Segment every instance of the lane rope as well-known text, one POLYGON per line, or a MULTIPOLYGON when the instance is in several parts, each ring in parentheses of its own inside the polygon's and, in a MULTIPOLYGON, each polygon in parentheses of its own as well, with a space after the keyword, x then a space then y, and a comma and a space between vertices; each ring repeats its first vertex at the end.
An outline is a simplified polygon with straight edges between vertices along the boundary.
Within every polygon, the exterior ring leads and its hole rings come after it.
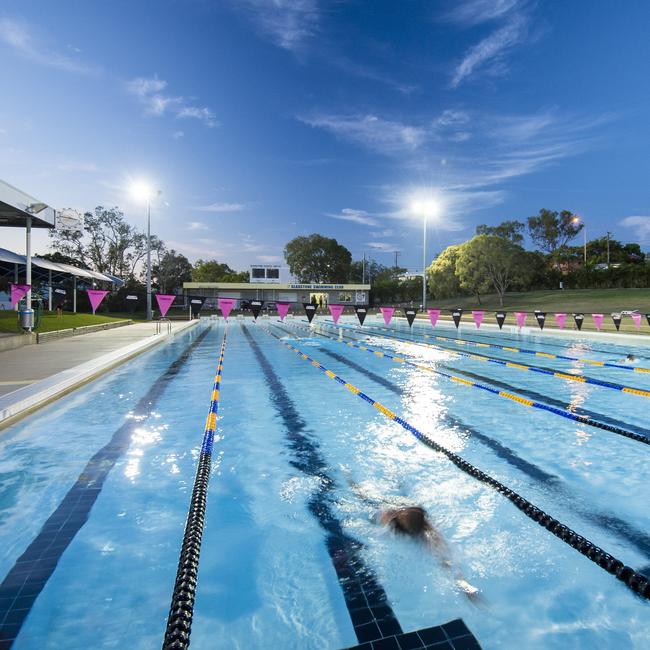
MULTIPOLYGON (((650 446, 650 437, 635 433, 616 426, 606 424, 593 419, 586 415, 577 414, 520 396, 513 392, 501 390, 485 384, 453 375, 431 367, 410 360, 405 357, 393 355, 382 350, 378 350, 364 345, 359 345, 349 341, 340 341, 328 335, 322 334, 330 340, 367 352, 381 358, 385 358, 397 363, 414 367, 420 370, 439 375, 464 386, 480 389, 496 396, 504 398, 521 405, 536 408, 565 418, 574 421, 617 434, 650 446)), ((293 324, 291 326, 310 331, 309 327, 293 324)))
MULTIPOLYGON (((434 335, 418 332, 418 336, 421 336, 426 339, 431 339, 441 341, 450 341, 459 346, 481 347, 498 349, 509 352, 516 353, 527 354, 540 357, 568 361, 574 361, 598 367, 607 367, 643 373, 650 373, 650 369, 646 368, 610 362, 600 361, 544 352, 525 348, 519 348, 493 343, 488 343, 439 335, 434 335)), ((384 328, 370 325, 369 328, 393 332, 398 331, 390 328, 384 328)))
POLYGON ((212 389, 210 404, 206 420, 203 439, 186 523, 163 645, 163 650, 180 650, 189 647, 202 538, 214 439, 218 412, 222 369, 226 346, 227 332, 226 328, 223 338, 212 389))
POLYGON ((650 600, 650 580, 557 520, 520 495, 453 452, 444 447, 384 406, 298 348, 284 341, 268 330, 264 330, 283 345, 362 400, 368 403, 384 416, 398 424, 426 446, 444 455, 455 465, 465 473, 488 485, 508 499, 529 518, 545 528, 555 536, 579 552, 622 582, 636 594, 650 600))
MULTIPOLYGON (((434 344, 411 340, 393 335, 378 334, 367 330, 361 330, 353 326, 343 325, 335 325, 322 321, 318 321, 317 325, 338 329, 348 329, 358 333, 396 340, 412 345, 426 347, 451 354, 455 356, 464 357, 479 361, 493 363, 506 367, 542 374, 549 376, 598 386, 643 397, 650 398, 650 391, 627 386, 612 382, 596 379, 582 375, 574 375, 544 368, 509 361, 480 354, 456 351, 446 347, 434 344)), ((375 327, 376 330, 394 332, 386 328, 375 327)))

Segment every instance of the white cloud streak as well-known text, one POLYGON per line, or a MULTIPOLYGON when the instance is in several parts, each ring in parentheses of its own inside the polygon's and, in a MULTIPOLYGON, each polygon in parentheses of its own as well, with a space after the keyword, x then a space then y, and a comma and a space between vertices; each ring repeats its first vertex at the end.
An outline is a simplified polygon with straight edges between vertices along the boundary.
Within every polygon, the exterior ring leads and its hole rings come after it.
POLYGON ((464 2, 454 1, 455 7, 443 16, 443 20, 455 23, 465 27, 471 27, 503 17, 516 7, 521 6, 520 0, 468 0, 464 2))
POLYGON ((316 35, 320 19, 320 13, 318 0, 231 0, 237 10, 244 12, 247 17, 257 28, 262 35, 283 49, 294 52, 299 51, 307 41, 316 35))
POLYGON ((226 213, 239 212, 245 209, 245 204, 239 203, 222 203, 217 202, 204 206, 199 206, 194 209, 202 212, 219 213, 226 213))
POLYGON ((636 238, 640 244, 646 244, 650 243, 650 216, 628 216, 620 221, 619 225, 628 228, 632 228, 635 232, 636 238))
POLYGON ((125 87, 128 93, 136 97, 144 107, 145 113, 154 116, 162 116, 169 113, 180 119, 196 119, 207 127, 212 128, 220 125, 211 109, 192 105, 189 98, 164 93, 168 85, 166 81, 155 76, 150 78, 142 77, 135 78, 126 82, 125 87))
POLYGON ((365 211, 348 208, 343 208, 340 213, 326 213, 326 215, 332 218, 356 223, 361 225, 372 226, 378 226, 379 222, 365 211))
POLYGON ((0 19, 0 41, 17 53, 27 59, 37 64, 55 68, 68 72, 80 74, 93 74, 98 72, 96 67, 88 65, 47 47, 40 43, 38 38, 22 23, 5 17, 0 19))

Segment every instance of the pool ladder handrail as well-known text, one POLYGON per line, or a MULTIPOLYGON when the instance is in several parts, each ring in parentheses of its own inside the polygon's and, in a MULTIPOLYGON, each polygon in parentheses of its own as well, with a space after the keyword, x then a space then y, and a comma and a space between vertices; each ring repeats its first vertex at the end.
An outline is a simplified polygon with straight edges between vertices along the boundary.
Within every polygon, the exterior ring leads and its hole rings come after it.
POLYGON ((163 333, 164 334, 171 334, 172 330, 172 325, 170 320, 166 318, 162 318, 156 321, 156 335, 163 333))

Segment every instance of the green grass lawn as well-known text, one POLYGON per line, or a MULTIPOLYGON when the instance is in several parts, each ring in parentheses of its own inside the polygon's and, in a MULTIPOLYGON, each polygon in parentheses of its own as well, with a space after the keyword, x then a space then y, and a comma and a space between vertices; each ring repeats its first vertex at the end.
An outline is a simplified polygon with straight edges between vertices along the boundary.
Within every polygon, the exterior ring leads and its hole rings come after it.
MULTIPOLYGON (((56 312, 44 312, 40 325, 36 332, 46 332, 63 329, 99 324, 124 320, 129 317, 125 315, 95 315, 84 313, 71 313, 65 312, 61 318, 57 318, 56 312)), ((0 311, 0 332, 17 334, 21 331, 18 327, 17 322, 17 313, 13 311, 0 311)))
MULTIPOLYGON (((527 311, 529 315, 526 325, 538 327, 532 314, 536 309, 547 312, 546 327, 556 327, 553 315, 556 311, 569 314, 564 329, 573 327, 572 313, 579 312, 586 313, 583 330, 595 330, 590 313, 601 313, 605 315, 602 331, 615 332, 615 327, 611 319, 610 313, 625 310, 637 310, 644 314, 639 333, 650 334, 650 328, 645 318, 645 313, 650 313, 650 289, 595 289, 591 290, 549 290, 529 292, 514 292, 505 294, 503 308, 499 304, 498 296, 494 294, 482 296, 480 305, 475 296, 463 296, 452 299, 430 300, 427 307, 447 310, 459 307, 465 310, 486 310, 485 323, 495 323, 493 311, 502 310, 509 312, 505 324, 515 325, 513 311, 527 311)), ((620 330, 630 333, 637 332, 630 317, 624 317, 620 330)), ((471 319, 470 313, 462 320, 471 319)), ((443 313, 442 317, 446 318, 451 316, 443 313)))

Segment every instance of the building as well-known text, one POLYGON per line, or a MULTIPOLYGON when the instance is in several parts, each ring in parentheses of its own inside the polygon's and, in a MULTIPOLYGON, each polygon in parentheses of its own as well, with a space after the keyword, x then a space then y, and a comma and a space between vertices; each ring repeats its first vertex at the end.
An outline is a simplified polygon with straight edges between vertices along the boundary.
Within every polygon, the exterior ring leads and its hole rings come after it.
POLYGON ((206 298, 205 308, 216 308, 217 297, 238 299, 237 308, 241 307, 241 301, 262 300, 267 303, 281 301, 294 303, 315 302, 319 304, 330 304, 359 305, 368 304, 369 298, 370 284, 351 284, 299 283, 291 277, 286 267, 270 265, 252 265, 250 275, 251 279, 250 283, 232 283, 186 282, 183 286, 184 297, 193 296, 206 298))

